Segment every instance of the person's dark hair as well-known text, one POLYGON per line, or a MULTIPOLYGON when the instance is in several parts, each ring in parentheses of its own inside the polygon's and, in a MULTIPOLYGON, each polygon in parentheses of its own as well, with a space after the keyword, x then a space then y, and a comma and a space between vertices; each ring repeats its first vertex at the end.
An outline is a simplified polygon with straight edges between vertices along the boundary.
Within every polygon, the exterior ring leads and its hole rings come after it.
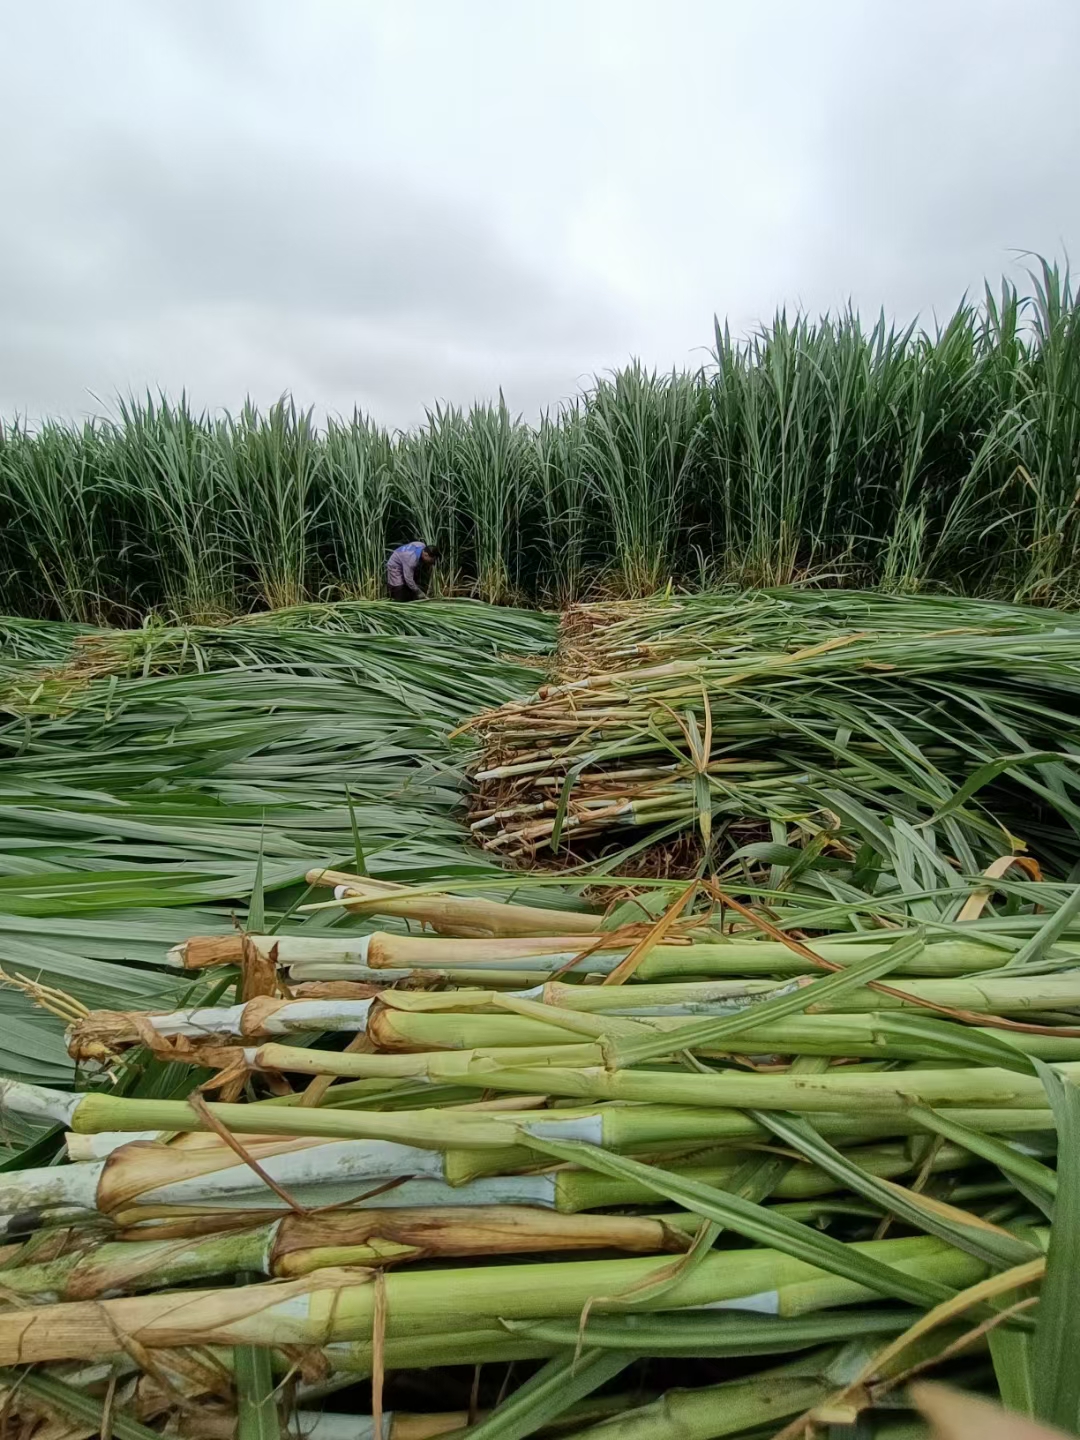
POLYGON ((441 557, 440 549, 436 546, 424 543, 424 555, 433 561, 438 561, 441 557))

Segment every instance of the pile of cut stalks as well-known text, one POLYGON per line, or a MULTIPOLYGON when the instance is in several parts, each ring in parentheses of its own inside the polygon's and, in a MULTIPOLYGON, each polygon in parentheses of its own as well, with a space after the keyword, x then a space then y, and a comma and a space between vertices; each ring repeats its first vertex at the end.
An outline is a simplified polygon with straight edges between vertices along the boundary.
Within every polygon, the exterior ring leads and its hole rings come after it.
POLYGON ((921 843, 910 881, 918 889, 923 868, 979 870, 1021 838, 1042 857, 1068 869, 1079 860, 1080 772, 1072 760, 1080 751, 1080 618, 1048 610, 944 597, 905 598, 871 593, 785 589, 577 607, 566 614, 553 680, 524 700, 514 699, 468 722, 483 744, 470 826, 475 839, 494 855, 528 861, 570 849, 596 860, 621 845, 623 860, 674 836, 696 831, 706 852, 720 857, 744 842, 790 841, 791 831, 844 859, 861 849, 889 856, 911 831, 921 843))
MULTIPOLYGON (((945 894, 919 912, 887 885, 880 896, 777 887, 765 899, 706 874, 686 886, 616 887, 595 911, 535 908, 323 870, 308 877, 335 892, 307 909, 383 920, 386 930, 193 936, 170 955, 205 998, 175 1013, 80 1012, 67 1037, 89 1087, 72 1094, 2 1081, 5 1113, 66 1131, 66 1163, 0 1173, 0 1383, 13 1435, 267 1437, 512 1440, 541 1432, 591 1440, 677 1440, 807 1434, 841 1424, 906 1440, 921 1430, 905 1399, 908 1379, 929 1370, 1072 1432, 1080 1428, 1080 1309, 1075 1302, 1080 1205, 1080 885, 1049 881, 1011 854, 971 876, 955 862, 945 894), (135 1049, 190 1080, 187 1099, 130 1098, 114 1080, 135 1049)), ((695 683, 655 703, 680 731, 705 692, 695 683)), ((713 712, 712 745, 739 708, 713 712)), ((788 757, 775 784, 795 785, 788 757)), ((633 684, 610 705, 635 702, 633 684)))

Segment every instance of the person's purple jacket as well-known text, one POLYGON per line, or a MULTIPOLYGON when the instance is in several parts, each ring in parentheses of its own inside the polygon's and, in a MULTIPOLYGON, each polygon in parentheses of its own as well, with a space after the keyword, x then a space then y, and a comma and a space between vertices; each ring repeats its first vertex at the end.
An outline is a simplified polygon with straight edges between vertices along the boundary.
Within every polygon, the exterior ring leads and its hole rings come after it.
POLYGON ((390 587, 405 586, 417 595, 423 594, 416 577, 418 573, 424 548, 424 542, 418 541, 407 543, 397 548, 390 556, 387 565, 387 580, 390 587))

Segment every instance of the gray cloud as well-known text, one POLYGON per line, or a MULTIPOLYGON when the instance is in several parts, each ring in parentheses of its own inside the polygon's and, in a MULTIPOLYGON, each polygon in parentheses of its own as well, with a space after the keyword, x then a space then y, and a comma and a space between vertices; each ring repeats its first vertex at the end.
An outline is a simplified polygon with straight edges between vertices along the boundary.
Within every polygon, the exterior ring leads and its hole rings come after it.
MULTIPOLYGON (((540 341, 580 339, 611 321, 605 305, 585 296, 571 307, 553 279, 519 262, 477 216, 458 206, 356 170, 344 173, 321 160, 281 152, 255 141, 228 155, 195 146, 163 166, 150 146, 118 133, 72 155, 67 170, 53 181, 52 195, 83 215, 81 251, 72 278, 96 280, 76 302, 98 313, 139 313, 154 304, 228 305, 401 323, 461 326, 465 335, 503 343, 526 327, 540 341)), ((4 240, 15 260, 32 272, 33 251, 48 242, 45 230, 62 225, 63 211, 50 196, 41 197, 50 226, 38 222, 28 236, 20 237, 23 221, 12 212, 4 240)), ((48 302, 49 279, 38 273, 38 288, 22 298, 48 302)))
POLYGON ((745 329, 784 303, 827 309, 852 296, 868 310, 930 315, 999 274, 1021 248, 1063 253, 1080 229, 1080 197, 1071 181, 1080 106, 1069 68, 1080 30, 1073 0, 1035 0, 1021 13, 997 0, 920 0, 896 9, 861 0, 764 0, 750 8, 676 0, 661 13, 645 0, 551 0, 537 7, 482 0, 311 0, 301 8, 276 0, 100 0, 91 8, 43 0, 0 12, 5 190, 0 212, 0 412, 85 414, 118 392, 163 387, 211 408, 272 399, 285 388, 323 412, 362 406, 389 424, 414 424, 437 398, 466 404, 504 388, 511 403, 531 414, 572 392, 588 374, 637 356, 657 365, 700 363, 715 311, 745 329))

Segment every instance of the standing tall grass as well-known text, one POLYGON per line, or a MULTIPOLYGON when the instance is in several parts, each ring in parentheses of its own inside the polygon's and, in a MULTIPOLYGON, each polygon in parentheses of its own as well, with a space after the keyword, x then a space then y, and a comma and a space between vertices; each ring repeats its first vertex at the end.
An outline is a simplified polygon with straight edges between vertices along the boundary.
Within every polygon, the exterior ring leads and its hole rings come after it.
POLYGON ((105 618, 123 541, 115 523, 123 517, 118 495, 108 487, 108 460, 112 450, 109 433, 93 421, 81 427, 48 421, 35 434, 17 420, 5 429, 0 423, 0 521, 3 589, 7 608, 30 615, 51 614, 75 621, 95 623, 105 618))
POLYGON ((539 592, 561 604, 580 597, 587 583, 589 550, 590 490, 586 470, 584 435, 585 423, 580 404, 576 401, 554 417, 544 415, 535 434, 536 474, 540 517, 530 538, 537 570, 535 584, 539 592))
POLYGON ((490 602, 508 601, 519 592, 521 573, 522 510, 533 480, 534 454, 527 429, 512 417, 501 393, 497 405, 475 405, 467 416, 453 409, 442 416, 443 440, 453 451, 450 469, 463 527, 471 542, 472 572, 478 597, 490 602))
POLYGON ((879 352, 894 381, 887 412, 879 416, 884 433, 892 433, 896 458, 896 473, 878 476, 878 495, 887 516, 892 508, 892 522, 881 536, 879 558, 881 585, 890 590, 917 590, 924 571, 923 555, 941 483, 971 467, 969 455, 952 451, 957 442, 963 448, 971 426, 964 408, 978 371, 974 361, 975 339, 970 308, 962 306, 934 337, 903 338, 899 343, 893 334, 879 352))
POLYGON ((214 418, 162 399, 124 402, 114 417, 86 423, 0 424, 0 606, 11 612, 97 622, 157 608, 189 620, 327 595, 379 594, 390 549, 420 537, 444 551, 434 584, 499 601, 519 597, 559 604, 596 593, 643 594, 669 582, 768 585, 833 579, 895 591, 944 590, 1061 605, 1080 599, 1077 456, 1080 452, 1080 304, 1067 270, 1039 261, 1023 294, 1008 282, 931 328, 896 329, 881 317, 867 327, 852 310, 815 320, 782 314, 745 341, 716 326, 714 361, 696 372, 659 375, 636 364, 602 380, 531 427, 502 400, 464 410, 436 404, 417 430, 390 435, 359 413, 320 428, 287 397, 262 414, 249 404, 236 418, 214 418))
POLYGON ((222 523, 250 575, 258 599, 271 608, 286 608, 307 599, 308 563, 327 492, 318 482, 325 458, 325 444, 314 428, 311 411, 299 411, 292 400, 283 398, 272 406, 264 419, 252 405, 245 405, 239 417, 218 422, 214 431, 223 466, 222 523))
POLYGON ((391 508, 393 501, 393 446, 388 434, 355 411, 350 423, 332 419, 327 426, 323 448, 323 471, 326 507, 324 515, 329 583, 333 588, 349 598, 375 598, 383 594, 385 561, 390 545, 391 508))
POLYGON ((222 523, 227 502, 221 452, 205 419, 192 415, 182 397, 177 406, 148 397, 144 404, 121 403, 121 425, 112 432, 116 442, 110 446, 111 475, 128 500, 131 509, 144 513, 146 522, 138 531, 145 552, 140 557, 155 582, 154 602, 161 593, 165 610, 202 622, 229 615, 237 608, 235 550, 229 528, 222 523))
POLYGON ((739 581, 776 585, 792 578, 803 546, 815 547, 814 530, 807 525, 802 490, 816 480, 812 446, 827 435, 820 425, 808 425, 807 407, 818 388, 818 373, 813 362, 817 336, 803 321, 791 327, 784 316, 778 316, 770 333, 764 330, 744 347, 717 326, 715 355, 716 369, 710 388, 711 411, 709 439, 716 498, 732 558, 730 567, 739 581))
POLYGON ((618 591, 630 596, 654 592, 672 573, 677 538, 682 527, 684 494, 697 456, 705 410, 705 393, 697 375, 657 376, 635 363, 610 379, 600 380, 584 402, 583 457, 605 535, 598 537, 609 555, 610 579, 618 591))
POLYGON ((1071 589, 1076 582, 1080 464, 1080 312, 1068 273, 1043 261, 1028 308, 1036 337, 1018 377, 1020 393, 1005 448, 1013 468, 1010 479, 1020 482, 1019 497, 1026 505, 1025 526, 1029 561, 1019 587, 1019 598, 1043 602, 1063 585, 1071 589))

